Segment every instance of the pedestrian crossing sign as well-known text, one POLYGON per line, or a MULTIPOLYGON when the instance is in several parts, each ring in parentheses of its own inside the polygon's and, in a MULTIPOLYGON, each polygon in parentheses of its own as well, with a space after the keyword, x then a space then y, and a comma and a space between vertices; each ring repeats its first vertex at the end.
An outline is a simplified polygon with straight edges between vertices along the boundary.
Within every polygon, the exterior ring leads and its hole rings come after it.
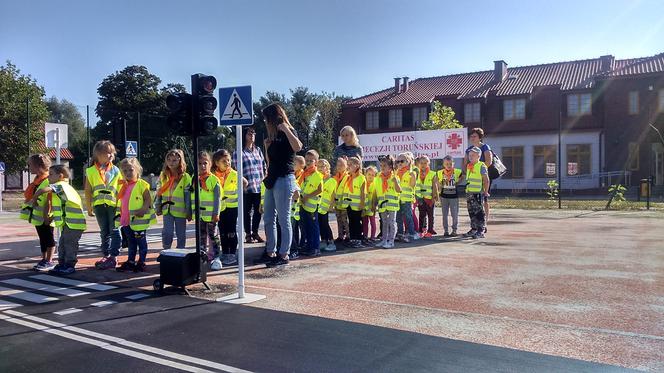
POLYGON ((239 86, 237 87, 232 87, 220 88, 219 92, 220 112, 221 110, 220 121, 220 125, 230 126, 231 125, 241 125, 248 126, 253 125, 253 111, 251 86, 239 86))
POLYGON ((130 158, 131 157, 137 157, 137 142, 135 141, 126 141, 125 149, 126 157, 130 158))

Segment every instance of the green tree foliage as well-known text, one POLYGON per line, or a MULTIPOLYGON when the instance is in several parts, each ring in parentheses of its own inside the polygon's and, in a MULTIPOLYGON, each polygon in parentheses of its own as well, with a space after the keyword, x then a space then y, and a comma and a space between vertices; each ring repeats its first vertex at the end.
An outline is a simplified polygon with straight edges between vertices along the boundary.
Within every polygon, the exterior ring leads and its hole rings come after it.
POLYGON ((559 189, 559 185, 557 181, 557 180, 552 179, 547 182, 547 189, 546 193, 549 201, 554 201, 558 199, 559 189))
MULTIPOLYGON (((99 101, 95 110, 97 115, 100 119, 93 131, 94 140, 108 139, 114 142, 118 148, 121 157, 124 153, 123 127, 126 120, 127 140, 138 140, 140 121, 140 142, 139 157, 144 169, 145 174, 153 173, 158 174, 162 166, 164 155, 168 149, 176 147, 184 148, 189 154, 191 145, 187 139, 173 134, 171 130, 167 128, 166 120, 168 113, 165 103, 168 94, 187 91, 182 84, 168 84, 160 88, 161 79, 147 70, 145 66, 128 66, 108 76, 102 81, 98 89, 99 101)), ((192 165, 189 158, 187 164, 192 165)))
POLYGON ((29 154, 27 142, 27 118, 26 103, 29 99, 30 121, 30 152, 35 151, 35 146, 37 142, 44 139, 44 124, 48 116, 48 110, 44 100, 45 93, 43 87, 39 86, 36 80, 29 75, 22 75, 19 69, 8 60, 5 65, 0 66, 0 161, 6 162, 6 173, 13 173, 26 169, 26 161, 29 154))
POLYGON ((309 148, 311 144, 311 140, 314 124, 318 110, 318 105, 320 100, 320 96, 311 92, 305 86, 290 90, 291 96, 289 103, 289 118, 305 148, 309 148))
POLYGON ((349 97, 341 96, 336 96, 333 94, 324 93, 319 96, 316 107, 317 111, 313 133, 311 139, 311 144, 310 148, 315 149, 319 152, 321 158, 331 160, 334 148, 337 143, 335 130, 338 126, 341 114, 341 104, 349 97))
POLYGON ((432 110, 429 114, 428 119, 424 121, 420 124, 420 129, 425 130, 431 130, 448 129, 461 128, 463 127, 455 117, 455 113, 453 109, 447 106, 445 106, 439 101, 434 101, 432 110))

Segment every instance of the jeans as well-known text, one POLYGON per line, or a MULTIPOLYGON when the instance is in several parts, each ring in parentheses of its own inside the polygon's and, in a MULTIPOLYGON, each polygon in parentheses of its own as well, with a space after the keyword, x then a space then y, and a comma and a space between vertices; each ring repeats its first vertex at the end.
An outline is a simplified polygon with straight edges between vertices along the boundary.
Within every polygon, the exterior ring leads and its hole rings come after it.
POLYGON ((409 235, 415 235, 415 230, 413 218, 413 211, 411 202, 400 202, 400 210, 396 213, 397 233, 399 235, 404 234, 404 221, 406 226, 408 236, 409 235))
POLYGON ((281 231, 281 240, 279 249, 279 253, 282 257, 288 255, 292 239, 291 214, 292 195, 296 189, 296 182, 293 173, 283 177, 279 177, 271 189, 266 189, 264 196, 264 216, 266 236, 266 252, 273 253, 277 252, 276 241, 276 220, 278 215, 281 231))
POLYGON ((458 226, 459 200, 458 198, 441 198, 442 209, 443 215, 443 224, 444 232, 449 232, 448 227, 448 215, 451 215, 452 219, 452 231, 456 231, 458 226))
POLYGON ((261 214, 259 211, 260 202, 261 198, 260 193, 244 193, 243 217, 244 221, 244 230, 246 235, 252 234, 254 235, 258 235, 259 226, 261 219, 261 214), (250 215, 253 209, 253 216, 250 215))
POLYGON ((139 261, 145 263, 148 250, 147 243, 146 234, 146 230, 140 231, 136 231, 132 230, 130 226, 123 226, 122 229, 122 234, 127 237, 128 241, 128 261, 135 262, 137 251, 139 256, 139 261))
POLYGON ((303 209, 300 211, 300 215, 301 231, 302 235, 306 237, 306 247, 307 251, 312 252, 316 252, 319 250, 320 240, 320 231, 317 212, 308 212, 303 209))
POLYGON ((101 246, 101 250, 104 257, 109 256, 118 256, 121 243, 120 231, 115 226, 115 222, 116 208, 112 206, 102 205, 93 206, 93 211, 100 229, 101 246))
POLYGON ((58 252, 58 264, 61 266, 71 267, 73 268, 77 262, 77 255, 79 248, 79 241, 83 232, 82 230, 75 230, 70 228, 65 224, 62 228, 61 235, 59 239, 58 252))
POLYGON ((176 231, 177 241, 177 249, 184 249, 186 244, 186 218, 182 218, 174 217, 168 213, 163 216, 162 243, 164 249, 170 249, 172 245, 173 239, 173 232, 176 231))

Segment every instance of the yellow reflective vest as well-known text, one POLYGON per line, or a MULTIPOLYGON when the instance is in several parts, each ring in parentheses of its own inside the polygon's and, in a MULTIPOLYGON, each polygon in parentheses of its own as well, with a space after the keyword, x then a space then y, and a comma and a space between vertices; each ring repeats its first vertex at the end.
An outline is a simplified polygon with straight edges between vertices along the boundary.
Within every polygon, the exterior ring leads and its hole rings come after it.
POLYGON ((332 196, 334 192, 337 188, 337 182, 333 177, 329 177, 328 179, 324 181, 323 186, 323 190, 321 194, 318 210, 318 213, 323 215, 328 213, 332 204, 332 196))
MULTIPOLYGON (((223 192, 218 177, 211 173, 205 180, 205 189, 200 186, 200 179, 198 183, 199 191, 200 215, 200 219, 205 222, 212 222, 214 217, 219 215, 219 211, 221 206, 221 200, 223 192), (217 198, 215 202, 215 188, 217 191, 217 198), (215 210, 215 204, 217 208, 215 210)), ((195 208, 195 194, 192 193, 192 209, 195 208)))
MULTIPOLYGON (((156 215, 154 209, 150 206, 147 214, 139 216, 135 213, 143 207, 144 200, 143 196, 145 191, 150 191, 150 186, 144 179, 138 179, 131 192, 129 200, 130 228, 134 231, 143 231, 148 229, 152 225, 157 224, 156 215)), ((122 209, 122 200, 118 198, 118 204, 116 208, 116 226, 120 226, 120 216, 122 209)))
POLYGON ((391 180, 392 176, 390 176, 390 180, 388 180, 388 185, 387 190, 383 190, 383 184, 382 179, 378 176, 374 182, 377 201, 377 209, 379 213, 386 212, 394 212, 399 211, 400 207, 399 201, 400 195, 396 190, 395 182, 391 180))
POLYGON ((220 211, 224 211, 228 208, 238 208, 238 194, 237 190, 238 186, 238 175, 236 170, 231 169, 229 173, 224 180, 222 196, 222 201, 220 211))
POLYGON ((82 199, 76 190, 66 181, 60 181, 54 184, 54 190, 52 194, 52 200, 53 218, 57 227, 62 227, 65 225, 71 229, 84 231, 86 228, 86 219, 82 207, 82 199))
POLYGON ((479 161, 473 165, 472 169, 468 168, 467 167, 466 176, 467 183, 466 188, 466 193, 481 193, 483 189, 483 180, 481 171, 483 167, 486 173, 486 166, 483 162, 479 161))
POLYGON ((454 168, 453 171, 452 178, 449 183, 445 180, 444 175, 444 170, 437 171, 437 175, 441 188, 440 193, 443 194, 452 194, 452 195, 456 194, 456 187, 462 174, 462 170, 458 168, 454 168))
MULTIPOLYGON (((303 181, 302 190, 302 194, 308 194, 312 193, 322 184, 323 178, 322 174, 316 170, 303 181)), ((303 209, 308 212, 313 213, 317 211, 321 195, 320 192, 318 195, 310 196, 305 202, 301 197, 300 202, 303 209)))
POLYGON ((434 177, 436 176, 436 172, 430 169, 423 180, 418 176, 416 181, 415 190, 415 194, 417 198, 432 199, 433 197, 433 185, 434 177))
POLYGON ((346 195, 345 199, 348 201, 349 205, 353 211, 363 211, 360 207, 361 203, 361 193, 364 187, 365 195, 365 201, 366 199, 366 179, 364 175, 360 174, 352 180, 352 185, 353 189, 351 192, 349 187, 344 185, 345 190, 344 191, 346 195))
POLYGON ((414 192, 413 187, 409 186, 412 179, 411 170, 407 170, 401 177, 400 180, 400 185, 402 189, 400 196, 400 203, 406 203, 413 202, 414 198, 414 192))
POLYGON ((122 178, 122 173, 118 170, 115 176, 112 180, 103 181, 99 171, 94 164, 93 166, 86 168, 86 178, 92 189, 92 205, 96 206, 100 205, 115 206, 117 201, 118 188, 119 182, 122 178))
MULTIPOLYGON (((187 208, 187 204, 185 199, 186 191, 191 190, 192 178, 189 174, 185 172, 180 179, 177 185, 172 189, 166 190, 161 196, 161 207, 163 215, 170 215, 177 218, 186 218, 188 214, 187 208)), ((166 176, 162 173, 160 176, 160 183, 164 183, 166 180, 166 176)))
MULTIPOLYGON (((51 217, 53 213, 47 211, 48 197, 48 192, 38 197, 36 207, 26 202, 21 205, 20 219, 27 221, 35 226, 43 225, 46 217, 51 217)), ((48 179, 44 179, 37 187, 36 192, 49 186, 49 182, 48 179)), ((52 221, 50 225, 54 225, 52 221)))
POLYGON ((340 210, 345 210, 348 206, 348 202, 349 202, 346 198, 346 188, 345 186, 348 179, 349 175, 346 173, 339 183, 336 188, 335 199, 335 209, 340 210))

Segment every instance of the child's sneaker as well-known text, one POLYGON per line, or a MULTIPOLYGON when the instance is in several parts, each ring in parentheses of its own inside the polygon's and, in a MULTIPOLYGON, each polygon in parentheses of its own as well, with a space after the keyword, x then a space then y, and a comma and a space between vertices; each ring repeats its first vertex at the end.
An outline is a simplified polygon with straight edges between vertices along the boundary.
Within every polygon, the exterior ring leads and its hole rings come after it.
POLYGON ((216 271, 221 270, 223 266, 221 261, 219 258, 215 258, 211 263, 211 269, 212 271, 216 271))
POLYGON ((478 232, 474 229, 472 229, 467 232, 468 233, 463 234, 463 237, 472 237, 478 232))
MULTIPOLYGON (((294 260, 299 258, 299 252, 297 251, 291 251, 288 255, 288 259, 290 260, 294 260)), ((276 256, 280 259, 282 258, 278 255, 276 256)), ((268 265, 269 267, 269 262, 268 265)), ((281 265, 280 263, 279 265, 281 265)))
POLYGON ((116 271, 121 272, 129 271, 133 271, 136 264, 132 261, 128 261, 130 260, 123 262, 120 266, 116 268, 116 271))
POLYGON ((136 263, 136 264, 133 269, 133 272, 137 273, 138 272, 145 272, 146 268, 146 263, 140 260, 136 263))
POLYGON ((290 258, 282 258, 281 256, 277 255, 272 261, 266 264, 267 267, 271 268, 281 266, 290 264, 289 263, 290 258))
POLYGON ((401 240, 401 242, 406 243, 410 243, 411 240, 410 239, 407 235, 404 235, 401 240))
POLYGON ((74 273, 75 273, 75 268, 72 266, 67 266, 65 267, 59 271, 59 274, 64 275, 70 275, 74 273))
POLYGON ((390 249, 395 247, 394 241, 387 241, 384 247, 386 249, 390 249))
POLYGON ((41 267, 41 268, 36 269, 39 271, 48 271, 54 268, 55 267, 55 263, 51 261, 45 261, 41 267))
POLYGON ((35 270, 43 270, 44 263, 46 263, 46 261, 47 260, 43 259, 33 266, 34 271, 35 270))
POLYGON ((102 258, 96 262, 95 263, 95 268, 100 269, 102 269, 99 267, 103 266, 108 259, 110 257, 104 257, 102 258))
POLYGON ((225 259, 223 260, 222 261, 222 265, 225 266, 233 266, 238 265, 237 259, 235 254, 227 254, 225 259))
POLYGON ((485 238, 485 237, 484 233, 480 232, 477 232, 476 234, 471 237, 474 239, 476 239, 485 238))
POLYGON ((450 232, 445 231, 443 235, 444 238, 448 238, 452 236, 448 233, 450 232))
POLYGON ((383 240, 381 241, 375 245, 376 247, 381 248, 385 248, 386 244, 387 246, 387 241, 385 240, 383 240))
POLYGON ((333 241, 329 241, 327 244, 327 245, 324 250, 324 251, 329 252, 335 252, 337 249, 335 243, 333 241))
POLYGON ((112 257, 103 258, 105 259, 103 263, 99 263, 101 264, 95 268, 100 270, 113 269, 116 267, 117 263, 116 258, 111 256, 112 257))
POLYGON ((457 231, 455 230, 453 230, 451 234, 448 236, 453 237, 457 237, 458 235, 457 231))
POLYGON ((424 233, 423 238, 431 238, 432 236, 433 235, 429 232, 425 232, 427 233, 424 233))
POLYGON ((422 237, 417 233, 416 233, 412 235, 412 240, 415 241, 419 240, 422 237))
POLYGON ((325 241, 320 241, 318 250, 321 251, 326 251, 326 250, 328 243, 325 241))

